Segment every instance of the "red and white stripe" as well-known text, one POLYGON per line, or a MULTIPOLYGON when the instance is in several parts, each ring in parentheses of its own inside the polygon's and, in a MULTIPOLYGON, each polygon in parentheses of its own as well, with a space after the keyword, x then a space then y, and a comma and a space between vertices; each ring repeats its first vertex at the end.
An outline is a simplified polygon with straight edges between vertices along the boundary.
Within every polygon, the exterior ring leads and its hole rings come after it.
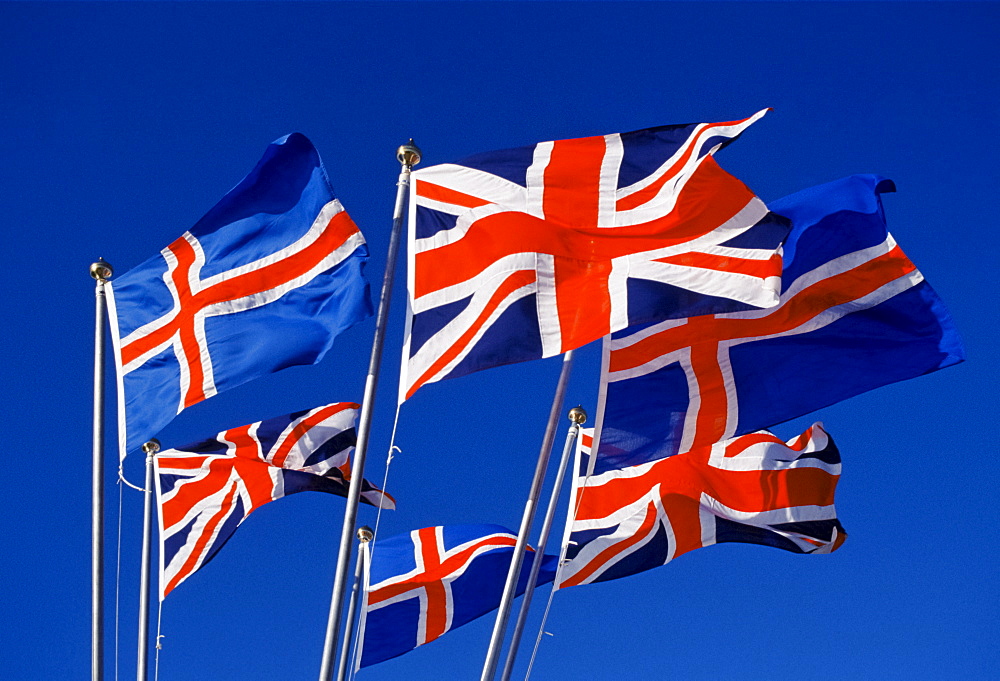
POLYGON ((443 527, 437 526, 412 531, 411 536, 414 546, 415 568, 405 574, 397 575, 366 587, 364 610, 368 612, 416 597, 420 602, 420 612, 417 634, 417 646, 432 641, 451 629, 454 609, 451 584, 466 571, 476 557, 499 548, 514 547, 516 543, 516 535, 508 533, 496 533, 463 543, 450 549, 444 549, 443 527))
POLYGON ((350 478, 350 447, 320 462, 306 466, 306 459, 332 437, 354 426, 358 405, 353 403, 336 403, 314 409, 289 424, 270 448, 265 451, 257 432, 260 422, 222 431, 215 438, 228 447, 224 454, 199 454, 172 449, 159 453, 154 459, 161 543, 160 558, 160 600, 202 566, 219 537, 221 528, 237 509, 237 502, 242 501, 243 514, 240 523, 255 509, 284 495, 282 469, 298 470, 322 476, 334 468, 338 468, 346 481, 350 478), (168 559, 163 548, 168 538, 191 525, 184 545, 168 559), (160 483, 160 474, 183 476, 169 492, 163 492, 160 483))
POLYGON ((452 164, 435 165, 412 174, 408 282, 412 316, 454 302, 469 299, 464 309, 411 357, 407 339, 400 385, 400 402, 409 397, 420 385, 442 379, 460 363, 502 313, 523 297, 535 294, 544 357, 554 356, 628 325, 626 285, 629 278, 649 279, 762 307, 776 304, 780 287, 780 256, 771 250, 733 249, 719 246, 757 224, 767 213, 767 208, 744 184, 718 167, 710 153, 699 155, 706 140, 716 136, 734 137, 763 115, 764 111, 740 122, 700 125, 684 145, 653 174, 629 187, 616 187, 623 150, 620 134, 537 144, 525 187, 484 171, 452 164), (414 236, 418 206, 458 216, 456 226, 419 240, 414 236), (711 205, 685 198, 684 189, 700 184, 714 188, 711 205))
MULTIPOLYGON (((675 363, 684 369, 688 384, 689 404, 683 427, 680 452, 707 445, 733 436, 738 425, 738 402, 730 361, 730 350, 741 344, 765 339, 802 334, 820 329, 850 314, 874 307, 923 281, 923 277, 889 234, 883 243, 836 258, 801 276, 781 295, 779 304, 773 308, 665 321, 624 337, 605 340, 605 379, 608 383, 643 376, 675 363)), ((603 409, 603 389, 598 411, 603 409)))
POLYGON ((799 436, 786 443, 764 430, 660 460, 591 476, 576 491, 578 508, 571 532, 615 528, 612 533, 598 537, 582 547, 579 553, 560 567, 559 587, 596 582, 604 571, 624 557, 652 542, 661 531, 666 534, 668 551, 664 564, 689 551, 714 544, 717 516, 780 534, 808 553, 827 553, 837 549, 845 537, 835 532, 829 543, 792 531, 775 529, 774 524, 836 519, 834 494, 842 466, 800 455, 823 451, 830 445, 829 438, 819 422, 799 436))
POLYGON ((274 302, 290 291, 302 286, 347 258, 365 241, 363 237, 338 200, 333 200, 324 206, 306 233, 289 246, 256 261, 203 279, 200 273, 207 260, 198 238, 187 232, 160 252, 168 266, 163 278, 175 304, 169 312, 120 338, 113 294, 113 284, 109 284, 109 308, 118 375, 120 403, 123 403, 123 377, 170 347, 180 364, 181 394, 177 412, 216 394, 210 346, 205 334, 205 320, 211 317, 242 312, 274 302))

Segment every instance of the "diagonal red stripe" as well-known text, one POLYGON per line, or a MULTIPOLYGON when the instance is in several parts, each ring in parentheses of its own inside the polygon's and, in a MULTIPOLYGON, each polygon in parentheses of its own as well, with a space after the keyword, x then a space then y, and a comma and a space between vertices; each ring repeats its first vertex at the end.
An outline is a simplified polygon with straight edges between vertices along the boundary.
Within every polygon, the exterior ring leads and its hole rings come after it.
MULTIPOLYGON (((351 403, 335 403, 327 406, 301 420, 293 429, 285 439, 281 446, 274 452, 270 459, 271 466, 283 467, 286 459, 291 451, 308 431, 332 416, 347 409, 359 409, 359 405, 351 403)), ((349 479, 348 475, 345 479, 349 479)))
MULTIPOLYGON (((598 227, 596 209, 588 220, 566 223, 512 211, 486 216, 474 222, 464 236, 452 243, 415 254, 414 297, 418 298, 471 279, 487 265, 511 254, 524 253, 542 253, 555 256, 558 264, 608 262, 612 259, 678 245, 709 233, 738 213, 754 196, 745 185, 708 158, 690 180, 673 211, 649 222, 612 228, 598 227)), ((591 188, 587 195, 596 193, 596 188, 591 188)))
POLYGON ((468 208, 472 208, 490 204, 486 200, 448 188, 437 185, 420 178, 415 184, 416 195, 432 200, 468 208))
POLYGON ((896 246, 889 252, 847 271, 824 279, 801 291, 782 305, 764 316, 752 319, 726 318, 725 316, 700 318, 698 324, 687 323, 666 329, 624 348, 613 351, 610 358, 610 371, 617 372, 640 366, 655 358, 687 347, 789 332, 830 308, 859 299, 917 269, 896 246))
POLYGON ((179 583, 194 571, 204 552, 207 545, 219 524, 227 517, 226 510, 230 508, 237 491, 237 486, 233 484, 222 503, 221 508, 208 522, 199 536, 187 559, 164 588, 164 598, 179 583))
POLYGON ((418 379, 414 381, 406 394, 406 399, 410 398, 417 389, 429 380, 462 352, 469 344, 500 304, 513 292, 535 281, 535 272, 531 270, 523 270, 510 274, 500 286, 496 288, 486 306, 471 326, 453 343, 438 358, 418 379))

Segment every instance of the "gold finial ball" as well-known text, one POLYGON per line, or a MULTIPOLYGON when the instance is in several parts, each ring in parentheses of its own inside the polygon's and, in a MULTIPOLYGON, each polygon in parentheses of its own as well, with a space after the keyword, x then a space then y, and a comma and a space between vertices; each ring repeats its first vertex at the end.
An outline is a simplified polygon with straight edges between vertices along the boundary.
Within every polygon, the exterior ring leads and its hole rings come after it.
POLYGON ((357 536, 360 541, 366 543, 372 540, 374 535, 372 529, 368 526, 363 526, 357 529, 357 536))
POLYGON ((110 264, 103 260, 103 258, 99 258, 99 260, 90 266, 90 274, 95 280, 102 281, 110 279, 113 273, 113 270, 110 264))
POLYGON ((142 445, 142 451, 148 454, 155 454, 160 450, 161 446, 160 442, 157 439, 153 438, 142 445))
POLYGON ((585 411, 581 406, 573 407, 569 412, 568 417, 570 421, 577 425, 583 425, 587 419, 587 415, 585 411))
POLYGON ((408 144, 402 145, 397 149, 397 159, 402 165, 411 167, 417 165, 421 159, 421 150, 416 146, 411 138, 408 144))

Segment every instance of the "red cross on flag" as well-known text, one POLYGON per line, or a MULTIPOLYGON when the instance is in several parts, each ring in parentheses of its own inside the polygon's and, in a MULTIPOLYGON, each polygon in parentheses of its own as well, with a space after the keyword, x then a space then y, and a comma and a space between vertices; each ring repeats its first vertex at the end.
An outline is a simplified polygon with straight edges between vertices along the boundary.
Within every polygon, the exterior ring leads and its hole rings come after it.
POLYGON ((781 275, 780 242, 787 233, 787 223, 773 214, 743 183, 720 168, 711 155, 763 115, 763 111, 748 119, 726 123, 667 126, 621 134, 541 143, 531 147, 495 152, 415 171, 411 188, 409 246, 410 313, 399 400, 408 399, 420 385, 490 367, 560 354, 628 326, 646 321, 776 305, 781 275))
POLYGON ((614 333, 606 342, 598 411, 598 454, 590 461, 596 474, 680 453, 783 422, 878 387, 922 375, 961 362, 965 355, 955 323, 938 296, 887 230, 880 194, 895 190, 890 180, 874 175, 856 175, 808 189, 770 204, 772 210, 792 219, 793 229, 784 246, 783 288, 780 303, 773 308, 658 322, 614 333))
POLYGON ((819 422, 786 443, 764 430, 655 461, 576 479, 577 509, 567 544, 567 560, 559 571, 558 585, 562 587, 615 579, 664 565, 685 552, 719 543, 730 542, 759 544, 798 553, 829 553, 840 547, 847 536, 836 515, 834 497, 841 470, 840 453, 819 422))
MULTIPOLYGON (((297 492, 320 491, 346 497, 350 480, 350 456, 356 443, 355 422, 359 405, 352 403, 335 403, 222 431, 216 437, 162 452, 154 460, 160 528, 160 600, 212 559, 252 511, 272 501, 297 492)), ((394 499, 363 479, 361 499, 364 503, 394 509, 394 499)))
MULTIPOLYGON (((446 632, 463 625, 498 607, 517 537, 511 530, 497 525, 478 524, 429 527, 374 542, 365 589, 365 599, 362 609, 360 666, 365 667, 400 655, 436 639, 446 632)), ((553 580, 556 556, 544 556, 537 583, 542 584, 553 580)), ((524 562, 517 593, 522 593, 530 570, 529 561, 524 562)))
POLYGON ((182 410, 233 387, 287 367, 319 362, 331 346, 334 336, 372 314, 367 285, 361 273, 368 256, 364 238, 335 196, 317 151, 305 136, 295 133, 271 143, 257 166, 195 225, 153 257, 116 279, 109 288, 109 310, 118 377, 120 457, 137 449, 182 410))

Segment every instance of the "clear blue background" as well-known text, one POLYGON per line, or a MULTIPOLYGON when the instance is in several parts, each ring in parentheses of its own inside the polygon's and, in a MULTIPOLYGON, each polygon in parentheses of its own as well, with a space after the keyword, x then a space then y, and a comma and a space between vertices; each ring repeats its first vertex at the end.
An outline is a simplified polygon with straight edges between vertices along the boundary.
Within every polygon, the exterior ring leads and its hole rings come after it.
MULTIPOLYGON (((338 195, 369 239, 373 286, 381 282, 397 173, 396 146, 414 137, 428 165, 491 149, 675 123, 731 120, 770 106, 775 110, 717 158, 766 200, 856 172, 881 172, 899 185, 885 202, 892 233, 949 305, 968 345, 968 363, 850 400, 818 413, 843 449, 844 469, 837 505, 850 539, 832 556, 801 556, 750 545, 723 545, 685 555, 669 566, 617 582, 573 588, 556 595, 534 679, 989 679, 1000 669, 997 584, 996 343, 998 49, 995 42, 1000 6, 990 3, 574 3, 570 4, 0 3, 0 202, 3 212, 5 360, 0 366, 6 439, 0 654, 6 679, 87 679, 90 662, 90 472, 93 287, 87 268, 100 255, 124 273, 179 236, 252 167, 270 141, 293 130, 308 134, 322 154, 338 195)), ((318 673, 344 501, 332 496, 304 493, 256 511, 214 561, 175 591, 164 605, 162 680, 310 679, 318 673)), ((400 510, 382 517, 385 536, 428 525, 475 522, 518 524, 559 368, 558 359, 493 370, 424 388, 403 408, 389 484, 400 510)), ((204 437, 225 428, 331 401, 361 399, 374 323, 369 321, 344 334, 321 366, 296 368, 241 387, 186 411, 159 435, 166 447, 204 437)), ((493 621, 486 617, 408 655, 361 672, 364 679, 477 679, 493 621)), ((134 675, 141 494, 123 490, 119 678, 134 675)), ((381 480, 392 421, 405 301, 400 267, 370 456, 369 478, 381 480)), ((107 679, 115 675, 116 457, 110 435, 107 456, 107 679)), ((582 350, 567 400, 594 410, 598 351, 582 350)), ((809 424, 809 417, 775 429, 787 438, 809 424)), ((126 461, 126 475, 140 481, 142 461, 126 461)))

